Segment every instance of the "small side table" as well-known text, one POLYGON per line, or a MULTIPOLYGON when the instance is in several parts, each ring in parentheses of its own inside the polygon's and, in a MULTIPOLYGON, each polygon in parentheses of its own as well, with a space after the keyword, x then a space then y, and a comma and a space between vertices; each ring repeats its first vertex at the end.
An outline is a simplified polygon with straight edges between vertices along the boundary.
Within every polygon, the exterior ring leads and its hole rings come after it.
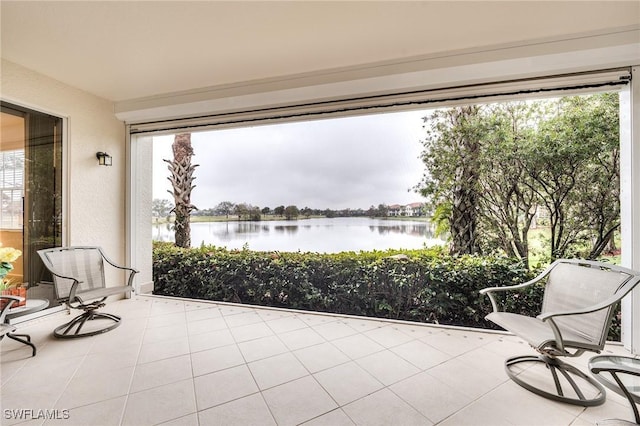
MULTIPOLYGON (((49 306, 49 300, 45 299, 27 299, 25 305, 17 308, 10 308, 6 314, 5 321, 7 324, 12 319, 43 310, 49 306)), ((32 348, 32 356, 36 356, 36 347, 31 341, 31 337, 27 334, 23 334, 7 333, 5 336, 29 346, 32 348)))
POLYGON ((590 370, 598 381, 606 387, 618 394, 626 397, 630 403, 634 413, 636 423, 640 425, 640 417, 636 403, 640 403, 640 359, 624 356, 618 356, 600 355, 591 358, 588 365, 590 370), (602 374, 604 372, 610 373, 606 375, 602 374))

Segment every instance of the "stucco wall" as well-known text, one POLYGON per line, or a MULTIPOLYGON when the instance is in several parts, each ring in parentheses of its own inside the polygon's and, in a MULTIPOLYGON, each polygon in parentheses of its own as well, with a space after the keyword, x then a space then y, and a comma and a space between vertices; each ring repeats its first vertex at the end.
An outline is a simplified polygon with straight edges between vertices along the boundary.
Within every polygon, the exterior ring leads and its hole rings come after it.
POLYGON ((101 245, 112 259, 120 263, 125 263, 125 125, 114 116, 113 103, 2 59, 0 95, 3 100, 61 117, 66 119, 65 138, 63 148, 66 197, 64 214, 65 220, 64 245, 101 245), (96 156, 97 151, 107 151, 113 158, 113 167, 98 166, 96 156))

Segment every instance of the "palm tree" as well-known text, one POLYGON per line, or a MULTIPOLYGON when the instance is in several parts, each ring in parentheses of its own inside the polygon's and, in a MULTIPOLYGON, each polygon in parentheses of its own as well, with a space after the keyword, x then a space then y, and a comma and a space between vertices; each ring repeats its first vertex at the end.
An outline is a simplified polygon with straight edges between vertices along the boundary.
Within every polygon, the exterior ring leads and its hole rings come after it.
POLYGON ((198 209, 192 204, 190 199, 192 189, 195 188, 193 172, 198 165, 191 165, 191 158, 193 155, 193 149, 191 145, 191 133, 176 134, 172 145, 174 160, 163 160, 168 163, 168 168, 171 174, 168 178, 172 185, 173 191, 167 191, 173 195, 175 207, 173 209, 175 216, 175 244, 180 247, 189 248, 191 243, 190 232, 190 212, 198 209))

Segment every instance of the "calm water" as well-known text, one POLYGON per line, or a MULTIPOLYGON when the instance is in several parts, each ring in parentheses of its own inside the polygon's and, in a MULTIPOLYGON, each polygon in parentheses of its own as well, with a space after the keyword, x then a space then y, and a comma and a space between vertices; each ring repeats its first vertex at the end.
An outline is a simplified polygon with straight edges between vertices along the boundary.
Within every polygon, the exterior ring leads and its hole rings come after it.
MULTIPOLYGON (((250 250, 265 251, 283 251, 326 252, 384 250, 390 248, 399 248, 412 249, 441 244, 441 240, 434 238, 428 222, 414 221, 385 220, 365 218, 320 218, 292 221, 236 222, 213 222, 191 223, 192 246, 199 247, 202 243, 232 249, 240 249, 246 244, 250 250)), ((165 224, 153 226, 153 239, 161 241, 174 241, 173 231, 168 230, 165 224)))

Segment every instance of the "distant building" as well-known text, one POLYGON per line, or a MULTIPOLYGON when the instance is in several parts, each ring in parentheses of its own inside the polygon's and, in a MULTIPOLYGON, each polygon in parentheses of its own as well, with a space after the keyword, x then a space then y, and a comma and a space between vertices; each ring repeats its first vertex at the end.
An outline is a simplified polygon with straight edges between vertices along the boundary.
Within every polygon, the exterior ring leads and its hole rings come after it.
POLYGON ((397 217, 397 216, 401 216, 403 211, 403 206, 402 206, 398 204, 396 204, 388 206, 388 216, 397 217))
POLYGON ((424 214, 424 203, 412 203, 405 206, 404 207, 405 212, 405 216, 417 217, 425 215, 424 214))
POLYGON ((402 205, 396 204, 388 206, 388 216, 393 217, 401 217, 399 216, 408 217, 419 217, 425 215, 424 209, 425 203, 412 203, 407 205, 402 205))

